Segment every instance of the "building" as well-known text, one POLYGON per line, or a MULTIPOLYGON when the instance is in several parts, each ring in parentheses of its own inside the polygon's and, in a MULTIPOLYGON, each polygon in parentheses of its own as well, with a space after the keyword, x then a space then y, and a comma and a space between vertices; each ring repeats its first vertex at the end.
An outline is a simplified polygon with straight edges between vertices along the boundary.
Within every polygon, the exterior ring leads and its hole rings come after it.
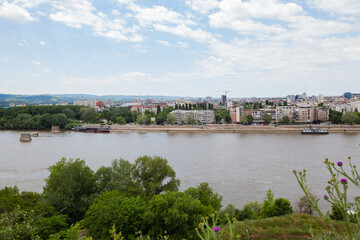
POLYGON ((296 96, 294 95, 289 95, 286 97, 286 101, 289 103, 295 103, 296 101, 296 96))
POLYGON ((227 101, 227 95, 221 95, 221 102, 224 106, 227 101))
POLYGON ((189 115, 196 121, 194 122, 198 122, 206 124, 210 124, 215 123, 215 112, 211 110, 175 110, 171 112, 174 116, 176 119, 177 124, 186 123, 188 115, 189 117, 189 115))

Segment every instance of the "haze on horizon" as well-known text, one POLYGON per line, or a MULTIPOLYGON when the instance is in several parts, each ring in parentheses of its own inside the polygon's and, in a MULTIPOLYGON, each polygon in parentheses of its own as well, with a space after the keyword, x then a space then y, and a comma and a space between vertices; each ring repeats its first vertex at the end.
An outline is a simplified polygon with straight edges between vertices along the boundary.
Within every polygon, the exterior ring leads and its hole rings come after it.
POLYGON ((0 0, 0 93, 15 94, 62 94, 81 93, 99 95, 155 95, 178 96, 219 96, 224 90, 230 90, 229 97, 276 96, 306 92, 310 95, 339 95, 345 92, 360 92, 360 0, 187 0, 183 1, 105 0, 0 0))

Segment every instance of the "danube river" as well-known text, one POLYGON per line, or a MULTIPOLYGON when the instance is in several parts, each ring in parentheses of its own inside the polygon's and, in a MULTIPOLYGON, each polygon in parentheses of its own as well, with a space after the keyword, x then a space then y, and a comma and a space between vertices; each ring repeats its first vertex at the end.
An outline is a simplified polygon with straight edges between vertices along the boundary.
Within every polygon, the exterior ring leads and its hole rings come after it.
POLYGON ((276 197, 284 197, 289 199, 294 203, 302 194, 292 170, 307 169, 311 191, 318 196, 322 196, 329 176, 323 162, 326 157, 335 162, 340 161, 347 162, 347 157, 352 156, 355 162, 360 161, 360 134, 332 134, 320 136, 283 133, 279 134, 253 133, 249 134, 227 133, 163 133, 113 132, 106 134, 67 132, 60 133, 40 132, 39 136, 28 143, 19 142, 20 132, 14 131, 0 131, 0 187, 17 185, 21 190, 36 191, 41 192, 44 184, 44 180, 49 174, 47 168, 63 157, 84 159, 89 167, 96 171, 101 165, 110 166, 112 159, 123 158, 132 162, 139 156, 145 155, 165 157, 176 172, 178 177, 181 181, 181 190, 197 185, 203 182, 209 182, 216 192, 224 196, 223 204, 233 203, 238 208, 243 206, 246 202, 257 200, 261 202, 265 196, 268 189, 272 189, 276 197))

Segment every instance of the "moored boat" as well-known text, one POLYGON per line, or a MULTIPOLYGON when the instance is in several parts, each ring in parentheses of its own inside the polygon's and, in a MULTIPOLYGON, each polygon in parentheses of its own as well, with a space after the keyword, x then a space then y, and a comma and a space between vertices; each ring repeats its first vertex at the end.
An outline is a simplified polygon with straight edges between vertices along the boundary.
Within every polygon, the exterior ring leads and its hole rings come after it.
POLYGON ((327 130, 323 129, 315 128, 311 128, 309 129, 303 129, 301 133, 302 134, 314 134, 314 135, 318 134, 322 135, 327 134, 329 134, 327 130))
POLYGON ((106 133, 110 132, 110 127, 75 127, 70 130, 81 132, 89 132, 102 133, 106 133))

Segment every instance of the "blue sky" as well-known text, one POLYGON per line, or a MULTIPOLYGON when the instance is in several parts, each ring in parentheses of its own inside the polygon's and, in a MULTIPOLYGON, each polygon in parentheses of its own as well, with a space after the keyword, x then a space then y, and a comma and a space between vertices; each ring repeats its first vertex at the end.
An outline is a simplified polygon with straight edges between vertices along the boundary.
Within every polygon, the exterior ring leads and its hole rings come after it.
POLYGON ((225 90, 230 90, 229 97, 280 96, 305 92, 312 94, 339 95, 346 91, 360 92, 360 0, 186 0, 182 1, 162 0, 0 0, 0 93, 26 94, 69 93, 142 95, 219 96, 225 90))

